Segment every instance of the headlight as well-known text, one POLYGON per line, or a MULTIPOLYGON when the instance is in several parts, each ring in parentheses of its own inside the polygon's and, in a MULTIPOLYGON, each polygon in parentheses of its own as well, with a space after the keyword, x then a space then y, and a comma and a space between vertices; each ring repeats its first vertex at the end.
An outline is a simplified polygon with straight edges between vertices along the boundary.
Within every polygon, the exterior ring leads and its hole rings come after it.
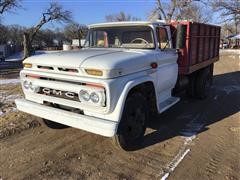
POLYGON ((84 100, 85 101, 89 101, 90 100, 90 96, 88 92, 85 90, 81 90, 79 94, 79 97, 80 101, 84 100))
POLYGON ((23 83, 23 87, 26 89, 29 89, 29 85, 28 81, 24 81, 23 83))
POLYGON ((29 88, 32 90, 34 90, 34 87, 31 81, 29 84, 29 88))
POLYGON ((83 103, 91 105, 102 106, 106 106, 105 99, 106 101, 105 93, 103 88, 94 88, 84 87, 84 89, 80 90, 79 95, 79 100, 83 103))
POLYGON ((23 83, 23 87, 26 88, 24 89, 32 92, 38 92, 39 91, 39 87, 35 86, 34 86, 32 82, 24 81, 23 83))
POLYGON ((92 94, 91 92, 90 99, 91 99, 93 103, 98 103, 100 98, 99 99, 99 95, 97 93, 93 92, 92 94))

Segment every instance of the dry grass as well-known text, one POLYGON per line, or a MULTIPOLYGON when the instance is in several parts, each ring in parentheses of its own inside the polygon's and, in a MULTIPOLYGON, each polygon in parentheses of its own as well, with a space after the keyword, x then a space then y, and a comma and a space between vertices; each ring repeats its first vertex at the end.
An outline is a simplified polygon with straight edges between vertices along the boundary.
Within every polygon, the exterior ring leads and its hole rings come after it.
POLYGON ((19 94, 23 95, 23 92, 21 88, 21 85, 17 84, 17 85, 8 84, 6 85, 1 85, 0 88, 0 93, 1 91, 4 92, 8 92, 6 93, 10 95, 13 94, 19 94))

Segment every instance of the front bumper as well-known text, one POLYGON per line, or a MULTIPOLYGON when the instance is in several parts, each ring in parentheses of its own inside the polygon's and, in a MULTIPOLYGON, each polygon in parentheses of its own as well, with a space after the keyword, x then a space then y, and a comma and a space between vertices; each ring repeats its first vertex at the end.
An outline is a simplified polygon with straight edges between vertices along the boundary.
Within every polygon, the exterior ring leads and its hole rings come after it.
POLYGON ((117 128, 117 122, 111 121, 104 119, 89 116, 78 114, 71 112, 59 109, 53 107, 49 107, 44 105, 33 102, 23 99, 16 99, 15 102, 19 110, 36 116, 56 122, 62 124, 76 128, 80 129, 97 134, 108 137, 111 137, 115 135, 117 128))

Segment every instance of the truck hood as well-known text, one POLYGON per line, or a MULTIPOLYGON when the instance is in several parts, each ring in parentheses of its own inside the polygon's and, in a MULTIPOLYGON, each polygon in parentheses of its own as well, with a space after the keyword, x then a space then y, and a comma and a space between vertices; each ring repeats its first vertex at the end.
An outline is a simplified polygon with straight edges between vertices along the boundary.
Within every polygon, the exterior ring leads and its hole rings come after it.
POLYGON ((26 59, 23 63, 30 63, 34 66, 46 66, 66 68, 71 68, 80 69, 80 74, 87 76, 85 69, 95 69, 102 70, 103 74, 102 78, 111 78, 128 74, 148 69, 150 68, 150 60, 154 59, 152 50, 138 50, 116 49, 106 49, 92 48, 90 49, 86 49, 75 51, 66 51, 36 55, 26 59))

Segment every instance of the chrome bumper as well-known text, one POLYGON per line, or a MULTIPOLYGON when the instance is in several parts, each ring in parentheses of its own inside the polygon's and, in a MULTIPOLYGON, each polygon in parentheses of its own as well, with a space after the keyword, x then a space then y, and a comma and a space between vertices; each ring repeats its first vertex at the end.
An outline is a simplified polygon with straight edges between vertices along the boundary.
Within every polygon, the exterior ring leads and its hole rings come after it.
POLYGON ((53 107, 49 107, 44 105, 33 102, 23 99, 16 99, 15 102, 19 110, 36 116, 56 122, 62 124, 76 128, 80 129, 97 134, 108 137, 110 137, 114 136, 117 130, 117 126, 118 124, 116 122, 103 119, 79 114, 59 109, 53 107))

